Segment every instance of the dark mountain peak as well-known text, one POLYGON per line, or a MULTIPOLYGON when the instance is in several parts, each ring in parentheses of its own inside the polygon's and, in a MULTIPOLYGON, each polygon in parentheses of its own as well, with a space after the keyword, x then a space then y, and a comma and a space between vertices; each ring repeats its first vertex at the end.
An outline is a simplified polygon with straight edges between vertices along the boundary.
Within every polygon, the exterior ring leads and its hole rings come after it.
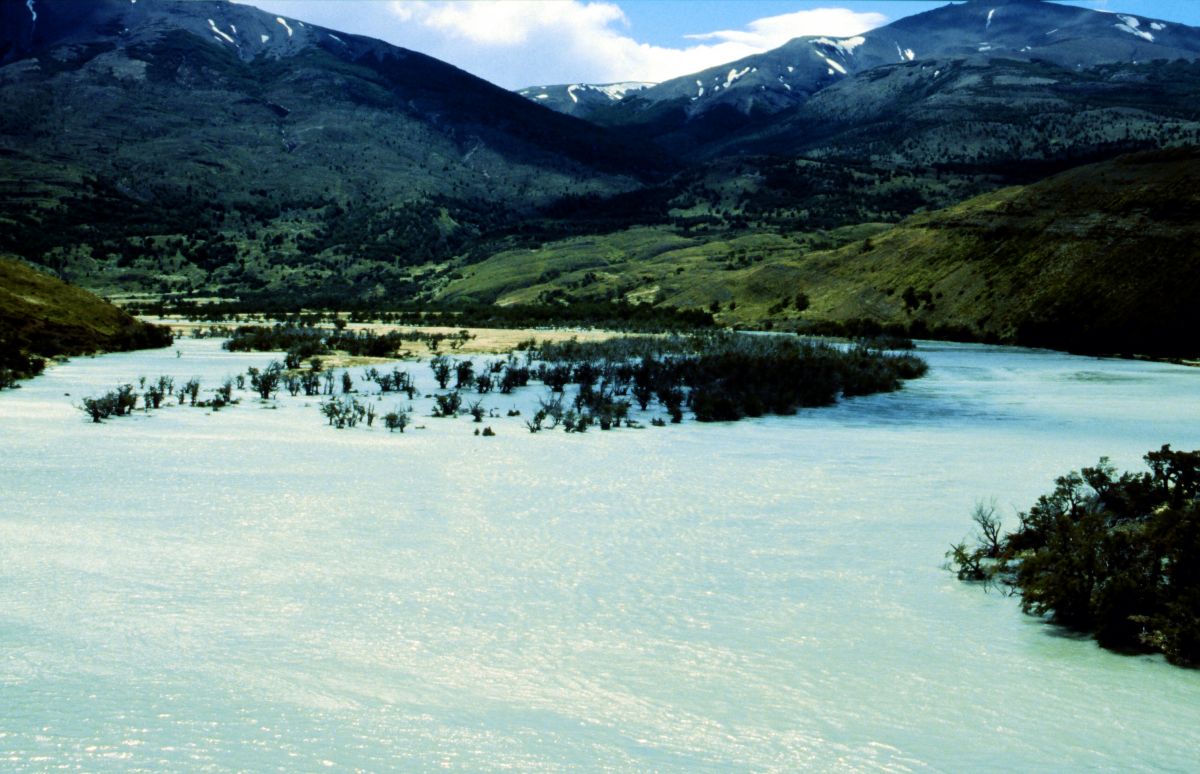
POLYGON ((581 83, 533 86, 517 90, 518 94, 539 104, 561 113, 584 117, 610 106, 626 96, 657 85, 649 82, 618 82, 616 83, 597 84, 581 83))
POLYGON ((157 40, 170 31, 185 31, 226 49, 246 62, 260 56, 275 57, 286 56, 314 46, 343 47, 360 55, 364 49, 391 47, 359 36, 341 34, 294 19, 267 13, 255 8, 222 0, 91 0, 85 3, 74 0, 0 0, 0 64, 66 45, 111 45, 124 46, 157 40))
POLYGON ((944 62, 950 60, 991 61, 1000 59, 1047 62, 1065 67, 1087 68, 1105 64, 1200 58, 1200 28, 1128 14, 1102 12, 1041 0, 973 0, 945 5, 852 37, 808 36, 793 39, 776 49, 674 79, 627 96, 616 105, 603 105, 591 116, 572 103, 572 113, 607 123, 637 123, 642 115, 651 114, 656 122, 668 111, 684 122, 714 113, 725 127, 740 121, 734 114, 746 117, 780 112, 803 104, 814 94, 842 81, 878 67, 911 62, 944 62))
POLYGON ((240 294, 293 283, 342 293, 410 292, 415 285, 408 267, 429 260, 448 260, 518 213, 526 215, 565 196, 607 196, 628 191, 644 178, 671 171, 662 153, 589 123, 539 108, 518 95, 426 55, 234 3, 209 0, 0 0, 0 224, 0 247, 37 263, 59 246, 72 254, 62 264, 64 276, 88 275, 96 286, 119 282, 178 288, 201 275, 240 294), (339 262, 350 253, 362 256, 373 268, 353 277, 342 277, 339 262))

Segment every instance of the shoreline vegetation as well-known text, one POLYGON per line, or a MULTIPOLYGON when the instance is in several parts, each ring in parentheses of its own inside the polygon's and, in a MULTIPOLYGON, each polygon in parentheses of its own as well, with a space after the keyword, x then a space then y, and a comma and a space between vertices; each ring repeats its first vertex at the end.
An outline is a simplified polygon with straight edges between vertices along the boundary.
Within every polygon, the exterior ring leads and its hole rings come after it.
POLYGON ((1125 653, 1162 653, 1171 664, 1200 668, 1200 451, 1175 451, 1166 445, 1143 456, 1149 471, 1118 473, 1105 457, 1096 465, 1056 478, 1054 491, 1041 496, 1028 511, 1017 513, 1018 528, 1006 533, 993 504, 978 503, 972 517, 976 528, 973 537, 951 546, 946 555, 948 568, 961 580, 1000 586, 1021 597, 1021 609, 1072 630, 1093 636, 1102 647, 1125 653))
POLYGON ((145 303, 127 302, 124 307, 131 313, 143 317, 171 317, 197 321, 221 322, 256 317, 263 320, 323 319, 331 322, 340 319, 352 322, 415 327, 489 328, 502 329, 559 327, 590 328, 624 332, 680 332, 717 327, 712 312, 621 301, 590 301, 567 304, 468 304, 402 305, 398 308, 356 307, 340 313, 346 307, 336 304, 308 307, 290 306, 272 307, 219 299, 210 299, 205 302, 145 303))
POLYGON ((800 325, 766 319, 761 326, 722 323, 712 313, 636 304, 605 302, 565 305, 547 304, 416 306, 387 310, 356 308, 348 310, 291 307, 274 309, 211 298, 207 301, 171 305, 127 302, 127 308, 149 324, 168 325, 183 334, 216 326, 235 327, 242 324, 277 324, 310 326, 336 323, 340 320, 352 330, 369 330, 379 333, 399 331, 406 332, 448 335, 468 328, 476 340, 462 347, 463 353, 502 354, 531 335, 558 340, 571 338, 604 339, 619 335, 680 333, 711 330, 788 333, 806 337, 880 342, 919 339, 947 342, 1008 346, 1043 347, 1084 356, 1137 360, 1200 367, 1200 358, 1115 346, 1108 349, 1098 344, 1089 348, 1054 346, 1053 342, 1015 342, 988 335, 979 335, 965 328, 943 325, 884 323, 868 318, 810 321, 800 325))
MULTIPOLYGON (((471 415, 476 423, 499 414, 483 402, 490 393, 506 395, 539 383, 546 392, 532 418, 519 420, 530 433, 561 427, 568 432, 583 432, 594 425, 602 430, 683 422, 685 409, 700 422, 731 421, 770 414, 789 415, 800 409, 834 404, 838 399, 900 389, 904 381, 924 376, 928 365, 913 353, 897 351, 912 344, 893 340, 891 350, 865 343, 843 346, 789 335, 722 332, 617 337, 600 340, 523 340, 503 356, 478 362, 456 351, 472 337, 468 331, 413 339, 410 333, 276 325, 196 330, 201 336, 229 336, 222 346, 229 351, 285 351, 284 359, 225 381, 212 401, 196 401, 201 386, 193 379, 179 397, 189 396, 193 405, 220 407, 238 402, 232 391, 250 389, 266 402, 286 390, 291 396, 324 397, 322 412, 333 427, 350 428, 363 421, 369 428, 381 412, 388 429, 403 432, 421 399, 427 402, 432 419, 471 415), (414 354, 403 345, 422 341, 431 357, 425 362, 438 386, 434 392, 421 396, 408 370, 363 368, 357 380, 344 368, 338 378, 325 356, 341 353, 396 362, 414 354), (382 412, 374 405, 389 394, 405 394, 410 404, 382 412)), ((87 398, 79 408, 94 422, 133 412, 140 396, 145 412, 158 407, 175 387, 169 380, 138 380, 138 391, 127 383, 98 398, 87 398)), ((514 408, 505 416, 520 417, 514 408)))

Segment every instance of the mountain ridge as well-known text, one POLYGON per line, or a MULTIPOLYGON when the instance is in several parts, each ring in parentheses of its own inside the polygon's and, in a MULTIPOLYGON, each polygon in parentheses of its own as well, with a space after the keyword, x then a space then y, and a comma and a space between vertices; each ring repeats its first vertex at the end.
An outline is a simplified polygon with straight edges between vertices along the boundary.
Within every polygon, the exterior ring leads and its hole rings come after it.
POLYGON ((663 110, 679 114, 677 121, 697 120, 713 110, 728 109, 743 115, 771 114, 803 105, 808 98, 843 79, 883 65, 931 60, 964 59, 983 61, 1000 58, 1047 62, 1059 66, 1087 68, 1102 64, 1183 58, 1194 59, 1200 56, 1200 29, 1162 20, 1085 9, 1037 0, 976 1, 952 4, 902 18, 884 26, 853 36, 801 36, 776 48, 662 82, 624 98, 613 105, 598 103, 586 110, 577 106, 573 113, 606 125, 643 125, 661 120, 663 110))
MULTIPOLYGON (((0 249, 134 304, 207 297, 276 308, 503 302, 568 304, 575 300, 621 300, 704 310, 715 303, 724 322, 837 325, 861 316, 882 324, 963 330, 978 337, 1032 337, 1039 320, 981 323, 1025 302, 1008 294, 981 298, 978 314, 939 316, 951 303, 924 304, 922 295, 959 290, 921 285, 920 259, 939 255, 934 240, 914 240, 888 293, 846 296, 855 283, 843 277, 826 293, 811 254, 876 277, 860 241, 899 244, 895 223, 1020 185, 1124 153, 1200 145, 1200 61, 1189 59, 1068 66, 1033 58, 992 55, 909 59, 830 76, 832 54, 860 57, 882 44, 799 41, 831 81, 798 104, 772 112, 717 106, 691 121, 667 102, 649 122, 602 127, 552 111, 421 54, 230 4, 152 2, 100 1, 81 19, 54 13, 72 4, 42 0, 39 28, 8 25, 1 30, 0 111, 0 249), (920 305, 897 301, 910 285, 920 305)), ((959 35, 959 18, 1000 29, 1008 8, 1027 13, 1029 2, 955 9, 943 35, 959 35)), ((1139 46, 1163 31, 1115 17, 1107 36, 1139 46)), ((32 21, 24 2, 0 0, 0 14, 32 21)), ((728 78, 731 94, 759 72, 728 78)), ((1111 238, 1115 245, 1146 254, 1146 245, 1111 238)), ((1169 271, 1180 272, 1187 256, 1175 249, 1169 271)), ((1061 319, 1101 312, 1075 305, 1061 319)), ((1075 250, 1067 235, 1049 232, 1064 249, 1075 250)), ((968 266, 966 254, 939 259, 968 266)))
POLYGON ((0 77, 6 109, 0 117, 0 153, 5 173, 0 185, 0 246, 98 288, 183 289, 217 285, 237 292, 304 287, 308 293, 393 293, 412 286, 411 266, 450 258, 475 238, 568 194, 620 194, 670 166, 661 157, 588 123, 528 104, 523 98, 423 54, 269 15, 255 8, 229 3, 97 2, 81 17, 73 16, 74 3, 40 0, 36 28, 24 3, 0 2, 5 62, 0 77), (347 253, 363 266, 350 277, 342 270, 347 253), (260 28, 271 29, 274 37, 262 42, 260 28))

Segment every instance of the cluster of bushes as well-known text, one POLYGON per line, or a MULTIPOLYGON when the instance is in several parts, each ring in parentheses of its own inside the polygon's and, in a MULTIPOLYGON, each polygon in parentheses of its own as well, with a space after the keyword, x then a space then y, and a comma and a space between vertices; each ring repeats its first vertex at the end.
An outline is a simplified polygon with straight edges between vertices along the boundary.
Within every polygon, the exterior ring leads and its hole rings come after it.
POLYGON ((355 427, 360 422, 365 420, 368 426, 372 426, 376 415, 374 407, 370 402, 364 403, 353 397, 342 396, 338 397, 332 396, 321 405, 322 414, 327 418, 329 425, 339 429, 355 427))
POLYGON ((604 430, 619 428, 624 421, 626 427, 638 427, 637 423, 627 416, 632 404, 628 400, 614 399, 612 392, 601 388, 588 390, 586 397, 583 388, 575 397, 574 408, 564 407, 562 394, 550 393, 548 397, 540 400, 538 409, 525 424, 529 431, 535 433, 545 429, 554 429, 561 425, 564 431, 580 433, 595 425, 604 430))
POLYGON ((376 367, 370 367, 363 374, 363 380, 376 383, 380 387, 380 392, 385 394, 393 391, 405 393, 411 401, 416 395, 416 389, 411 377, 407 372, 394 369, 390 372, 380 372, 376 367))
POLYGON ((685 336, 616 339, 602 342, 545 344, 529 355, 542 361, 537 374, 552 390, 560 391, 567 382, 578 384, 583 401, 599 401, 601 405, 612 398, 631 394, 644 411, 655 397, 676 423, 681 420, 683 406, 690 407, 699 421, 727 421, 767 414, 792 414, 799 408, 832 404, 839 398, 897 390, 904 379, 919 378, 927 369, 925 362, 910 354, 895 354, 860 345, 845 349, 788 335, 762 336, 723 332, 685 336))
POLYGON ((215 411, 238 402, 233 396, 234 381, 228 379, 213 391, 212 397, 206 400, 199 397, 201 386, 199 379, 193 378, 176 388, 174 377, 161 376, 154 380, 148 380, 143 376, 138 379, 137 389, 131 384, 123 384, 100 396, 84 398, 78 408, 96 424, 111 417, 127 416, 136 409, 140 397, 144 411, 156 410, 167 405, 170 398, 176 398, 179 406, 188 403, 195 407, 211 408, 215 411))
POLYGON ((622 338, 599 342, 523 343, 524 362, 514 355, 484 363, 477 371, 474 361, 437 356, 429 364, 439 388, 450 391, 434 396, 433 416, 453 417, 462 411, 461 391, 473 389, 482 395, 496 389, 505 394, 536 380, 550 391, 526 426, 532 432, 561 427, 568 432, 583 432, 594 425, 603 430, 636 426, 630 415, 634 402, 645 412, 655 400, 674 424, 682 421, 686 407, 701 421, 727 421, 769 413, 789 414, 801 407, 827 405, 842 397, 899 389, 904 379, 920 377, 926 370, 925 362, 910 354, 895 354, 862 345, 846 348, 806 341, 792 335, 761 336, 724 332, 681 336, 622 338), (568 385, 576 386, 571 403, 563 403, 568 385))
POLYGON ((44 370, 45 361, 42 357, 31 356, 14 345, 10 346, 6 339, 0 339, 0 389, 16 387, 19 380, 30 378, 39 374, 44 370))
POLYGON ((1165 446, 1144 456, 1149 472, 1119 474, 1103 457, 1098 465, 1057 478, 1053 491, 1040 497, 1032 508, 1018 515, 1018 529, 1005 534, 994 507, 978 506, 974 515, 977 531, 974 541, 955 544, 947 554, 950 566, 962 580, 1004 583, 1020 595, 1026 613, 1049 616, 1062 626, 1093 634, 1103 647, 1129 652, 1162 652, 1171 663, 1200 667, 1200 451, 1184 452, 1165 446))
POLYGON ((128 416, 135 409, 137 401, 137 396, 133 391, 133 386, 129 384, 119 385, 116 389, 97 397, 84 398, 79 408, 90 417, 94 423, 99 423, 110 417, 128 416))
MULTIPOLYGON (((352 392, 352 381, 347 372, 343 372, 343 396, 333 396, 331 387, 328 399, 321 404, 321 410, 329 425, 338 429, 352 428, 363 422, 371 428, 378 415, 376 407, 370 400, 360 401, 356 396, 345 394, 352 392)), ((364 381, 373 381, 380 385, 382 394, 393 390, 406 392, 410 399, 415 395, 415 389, 408 374, 394 369, 391 373, 380 373, 376 368, 371 368, 363 375, 364 381)), ((402 434, 409 423, 411 411, 400 409, 393 409, 382 416, 384 425, 391 433, 398 429, 402 434)))
POLYGON ((473 336, 464 330, 449 334, 414 331, 377 333, 369 330, 347 331, 342 325, 331 329, 325 329, 287 325, 263 326, 251 325, 239 326, 228 333, 229 337, 222 346, 229 351, 287 351, 288 368, 298 368, 303 360, 337 351, 342 351, 354 356, 390 358, 399 355, 405 342, 422 343, 436 353, 444 341, 452 349, 458 349, 473 336))
POLYGON ((507 358, 488 361, 476 372, 474 363, 469 359, 454 361, 445 356, 439 355, 431 359, 430 366, 440 388, 446 389, 453 375, 456 382, 456 390, 469 389, 473 388, 481 395, 495 390, 507 395, 517 388, 526 386, 531 378, 531 372, 529 366, 520 364, 516 357, 511 355, 507 358))

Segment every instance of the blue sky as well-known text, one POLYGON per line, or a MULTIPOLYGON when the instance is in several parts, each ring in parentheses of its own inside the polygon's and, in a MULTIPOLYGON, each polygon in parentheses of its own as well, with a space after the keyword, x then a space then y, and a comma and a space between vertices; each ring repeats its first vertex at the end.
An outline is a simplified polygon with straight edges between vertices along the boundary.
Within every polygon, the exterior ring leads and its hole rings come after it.
MULTIPOLYGON (((716 29, 740 28, 755 19, 798 10, 840 6, 863 12, 879 13, 888 17, 890 21, 947 4, 946 0, 823 0, 810 2, 790 0, 695 0, 685 3, 668 0, 618 0, 617 4, 626 12, 639 39, 662 45, 682 42, 682 35, 716 29)), ((1200 26, 1200 0, 1076 0, 1059 4, 1124 13, 1200 26)))
MULTIPOLYGON (((434 56, 507 88, 572 82, 659 81, 693 72, 776 47, 799 35, 849 36, 948 3, 942 0, 341 0, 240 0, 277 14, 352 33, 367 35, 434 56)), ((1066 4, 1200 26, 1200 0, 1069 0, 1066 4)))

